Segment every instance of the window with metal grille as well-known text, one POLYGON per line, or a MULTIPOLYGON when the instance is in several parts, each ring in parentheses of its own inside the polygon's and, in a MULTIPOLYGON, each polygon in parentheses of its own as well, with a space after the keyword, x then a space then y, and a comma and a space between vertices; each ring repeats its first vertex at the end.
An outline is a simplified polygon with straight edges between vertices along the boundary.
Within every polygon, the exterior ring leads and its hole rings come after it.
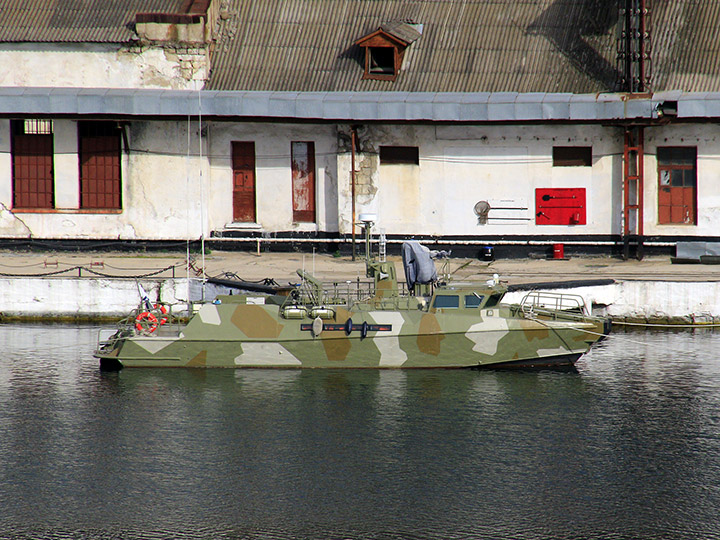
POLYGON ((697 147, 658 147, 657 152, 658 174, 658 224, 688 224, 692 225, 697 223, 697 147))
POLYGON ((53 131, 53 125, 52 120, 42 119, 26 119, 16 124, 16 125, 23 134, 30 135, 52 135, 53 131))
POLYGON ((121 209, 121 180, 120 159, 121 147, 120 143, 121 137, 120 129, 115 122, 95 121, 78 122, 80 177, 80 208, 85 209, 121 209))
POLYGON ((419 151, 418 147, 412 146, 380 146, 380 164, 402 164, 419 165, 419 151))
POLYGON ((553 149, 553 166, 562 166, 566 167, 573 166, 592 166, 592 147, 580 146, 555 146, 553 149))
POLYGON ((13 208, 18 209, 52 209, 54 205, 53 139, 52 121, 36 119, 11 120, 12 186, 13 208))

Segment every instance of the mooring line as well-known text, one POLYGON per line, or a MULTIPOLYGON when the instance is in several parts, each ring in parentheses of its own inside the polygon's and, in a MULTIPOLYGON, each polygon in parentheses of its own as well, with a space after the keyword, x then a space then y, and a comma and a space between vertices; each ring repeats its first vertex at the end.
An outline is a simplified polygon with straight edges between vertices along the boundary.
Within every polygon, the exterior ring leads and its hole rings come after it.
POLYGON ((668 324, 646 323, 638 323, 619 321, 612 321, 612 325, 644 327, 655 328, 665 328, 669 329, 678 328, 688 328, 695 329, 720 327, 720 323, 705 323, 683 324, 668 324))

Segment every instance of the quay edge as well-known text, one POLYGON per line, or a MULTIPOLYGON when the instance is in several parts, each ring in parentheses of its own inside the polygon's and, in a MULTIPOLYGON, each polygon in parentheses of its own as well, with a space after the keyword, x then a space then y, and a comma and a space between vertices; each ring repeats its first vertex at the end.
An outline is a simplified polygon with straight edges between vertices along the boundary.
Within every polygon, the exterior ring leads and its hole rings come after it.
MULTIPOLYGON (((118 278, 67 277, 45 278, 0 278, 0 322, 88 322, 103 323, 117 321, 137 306, 139 299, 137 286, 138 280, 118 278)), ((562 292, 570 292, 581 295, 596 315, 606 316, 614 321, 637 325, 657 324, 664 325, 703 325, 720 323, 720 281, 614 280, 614 283, 574 288, 563 288, 562 292)), ((188 290, 192 301, 201 301, 203 293, 199 280, 182 278, 154 278, 139 280, 153 302, 159 300, 172 306, 174 313, 181 316, 187 315, 188 290)), ((207 285, 205 291, 205 300, 212 300, 216 294, 228 294, 227 289, 217 285, 207 285)), ((515 290, 507 293, 505 299, 507 303, 519 302, 527 291, 515 290)), ((546 283, 547 287, 540 290, 555 290, 546 283)))

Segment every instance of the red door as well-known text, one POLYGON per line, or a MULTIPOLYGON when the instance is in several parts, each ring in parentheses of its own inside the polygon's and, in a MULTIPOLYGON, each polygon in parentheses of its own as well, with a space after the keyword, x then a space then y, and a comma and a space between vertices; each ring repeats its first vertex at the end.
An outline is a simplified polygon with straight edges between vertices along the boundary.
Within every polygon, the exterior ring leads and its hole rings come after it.
POLYGON ((84 209, 121 209, 120 178, 120 132, 112 123, 98 122, 87 122, 79 124, 80 140, 80 182, 81 190, 80 207, 84 209))
POLYGON ((697 224, 697 174, 696 163, 697 151, 696 147, 658 147, 657 152, 659 181, 658 192, 658 224, 697 224))
POLYGON ((49 134, 15 134, 12 141, 13 167, 13 207, 18 208, 40 208, 49 209, 54 207, 53 170, 53 136, 49 134))
POLYGON ((232 150, 233 188, 233 221, 238 222, 256 222, 256 214, 255 207, 256 203, 255 186, 255 151, 254 142, 242 142, 232 141, 232 150))
POLYGON ((292 142, 291 151, 292 179, 293 205, 293 222, 315 222, 315 163, 314 142, 292 142))

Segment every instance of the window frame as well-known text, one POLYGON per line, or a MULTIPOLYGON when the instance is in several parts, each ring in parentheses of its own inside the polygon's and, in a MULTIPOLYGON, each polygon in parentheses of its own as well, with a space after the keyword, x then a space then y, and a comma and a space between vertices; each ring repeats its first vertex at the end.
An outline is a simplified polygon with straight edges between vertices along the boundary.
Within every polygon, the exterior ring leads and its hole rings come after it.
MULTIPOLYGON (((401 69, 404 53, 409 43, 402 40, 393 35, 380 29, 358 40, 355 44, 364 49, 363 68, 363 80, 395 81, 397 78, 401 69), (379 68, 373 65, 374 50, 376 54, 384 56, 382 64, 379 68), (380 53, 379 49, 392 49, 392 57, 390 58, 389 51, 380 53), (392 58, 392 70, 388 62, 392 58)), ((378 60, 377 55, 374 60, 378 60)))
POLYGON ((419 146, 414 146, 384 145, 379 147, 379 159, 380 165, 419 165, 419 146))
POLYGON ((592 146, 553 146, 553 167, 592 167, 592 146))

